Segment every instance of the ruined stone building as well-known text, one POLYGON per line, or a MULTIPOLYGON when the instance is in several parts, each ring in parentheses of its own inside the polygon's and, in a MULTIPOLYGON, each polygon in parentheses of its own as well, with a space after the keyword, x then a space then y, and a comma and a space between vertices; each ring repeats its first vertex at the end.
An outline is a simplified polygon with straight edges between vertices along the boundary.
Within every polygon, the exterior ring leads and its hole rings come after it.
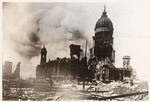
POLYGON ((74 78, 73 79, 77 77, 77 75, 78 77, 81 71, 81 70, 80 66, 81 68, 80 63, 80 54, 82 51, 82 49, 80 47, 82 46, 78 45, 72 44, 69 46, 70 50, 70 55, 71 59, 70 68, 70 73, 71 71, 70 75, 74 78), (77 56, 77 58, 74 57, 77 56))
POLYGON ((16 68, 13 74, 13 77, 17 79, 20 79, 20 64, 22 63, 18 62, 18 65, 17 63, 16 68))
POLYGON ((36 78, 48 78, 49 76, 56 77, 66 76, 70 75, 70 58, 65 58, 67 57, 63 58, 58 58, 54 60, 50 60, 50 58, 47 62, 47 48, 46 50, 45 45, 41 50, 41 56, 40 63, 41 64, 37 65, 36 70, 36 78))
POLYGON ((114 52, 113 45, 113 29, 114 31, 113 25, 111 21, 107 16, 107 12, 104 10, 101 17, 97 22, 95 26, 95 36, 93 36, 93 48, 91 49, 92 53, 91 51, 91 57, 95 56, 97 57, 99 61, 109 60, 112 64, 114 62, 115 50, 114 52))
POLYGON ((36 78, 42 78, 47 77, 49 73, 47 72, 50 72, 53 70, 54 64, 53 62, 49 60, 50 61, 46 62, 47 60, 47 51, 45 47, 45 45, 41 50, 41 55, 40 64, 37 66, 36 71, 36 78), (49 71, 50 69, 51 71, 49 71))
POLYGON ((128 68, 128 67, 130 63, 128 62, 130 62, 128 58, 124 58, 124 62, 123 68, 117 68, 114 66, 115 58, 115 51, 113 47, 113 30, 114 30, 112 21, 109 19, 105 7, 100 19, 96 22, 95 29, 95 35, 93 37, 93 46, 90 50, 89 68, 90 72, 90 76, 92 79, 101 80, 107 82, 111 81, 112 80, 123 80, 124 75, 125 76, 129 76, 130 78, 131 69, 128 68))

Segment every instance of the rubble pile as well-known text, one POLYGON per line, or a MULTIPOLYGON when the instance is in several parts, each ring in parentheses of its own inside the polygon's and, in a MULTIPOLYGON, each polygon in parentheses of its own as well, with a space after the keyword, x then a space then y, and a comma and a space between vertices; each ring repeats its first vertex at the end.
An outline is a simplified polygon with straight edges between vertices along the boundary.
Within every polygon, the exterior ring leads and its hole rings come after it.
POLYGON ((114 90, 113 88, 113 93, 116 94, 121 94, 134 93, 139 92, 148 91, 148 82, 140 82, 142 83, 137 83, 132 86, 130 84, 126 84, 120 83, 119 85, 115 86, 114 90))
MULTIPOLYGON (((110 97, 124 95, 128 94, 132 94, 142 92, 144 92, 148 91, 148 82, 146 81, 142 81, 139 80, 135 81, 130 81, 126 82, 118 81, 113 81, 109 83, 96 82, 98 83, 96 84, 86 84, 84 90, 82 84, 77 84, 76 81, 68 81, 68 83, 64 83, 63 81, 60 81, 56 83, 54 83, 54 87, 50 87, 50 84, 42 82, 43 83, 34 83, 33 88, 29 88, 30 84, 29 83, 24 93, 23 90, 25 88, 20 88, 22 93, 14 93, 15 88, 14 87, 15 84, 12 85, 14 86, 8 86, 11 85, 9 81, 3 82, 3 95, 6 96, 11 96, 9 97, 14 99, 13 100, 54 100, 66 100, 64 101, 71 100, 85 100, 83 99, 97 100, 100 98, 110 97), (28 92, 31 91, 27 89, 33 89, 33 92, 31 93, 28 92)), ((148 95, 145 93, 143 94, 135 95, 122 97, 120 98, 114 98, 113 100, 125 101, 142 100, 148 100, 148 95)), ((19 82, 22 83, 22 82, 23 81, 19 82)), ((7 98, 8 100, 8 97, 7 98)))
POLYGON ((144 91, 148 91, 149 87, 148 86, 148 82, 146 81, 144 82, 142 82, 137 85, 139 86, 135 88, 135 91, 140 91, 138 92, 144 91))
MULTIPOLYGON (((141 92, 148 91, 148 82, 144 81, 146 82, 134 83, 132 87, 130 84, 125 84, 121 83, 117 86, 114 86, 116 87, 112 89, 112 93, 110 94, 115 94, 119 95, 123 94, 127 94, 141 92)), ((141 95, 136 95, 123 98, 123 100, 148 100, 148 95, 144 94, 139 94, 141 95)))

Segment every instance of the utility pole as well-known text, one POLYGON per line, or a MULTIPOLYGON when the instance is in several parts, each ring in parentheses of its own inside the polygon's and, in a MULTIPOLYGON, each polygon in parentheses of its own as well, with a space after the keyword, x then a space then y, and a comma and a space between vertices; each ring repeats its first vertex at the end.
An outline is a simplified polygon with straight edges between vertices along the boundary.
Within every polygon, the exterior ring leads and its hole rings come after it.
MULTIPOLYGON (((86 75, 84 73, 83 82, 83 89, 85 89, 85 81, 86 75)), ((88 60, 86 59, 87 47, 87 40, 86 40, 85 53, 85 60, 88 60)), ((86 63, 85 62, 85 64, 86 64, 86 63)), ((86 65, 85 66, 86 68, 86 65)))
POLYGON ((85 52, 85 56, 86 58, 87 50, 87 39, 86 41, 85 52))

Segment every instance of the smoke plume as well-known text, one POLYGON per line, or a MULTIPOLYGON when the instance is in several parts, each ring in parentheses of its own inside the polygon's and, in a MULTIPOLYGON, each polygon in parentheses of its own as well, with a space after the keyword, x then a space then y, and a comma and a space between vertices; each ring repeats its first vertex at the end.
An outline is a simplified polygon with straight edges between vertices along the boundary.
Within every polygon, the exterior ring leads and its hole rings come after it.
MULTIPOLYGON (((46 47, 48 52, 47 57, 51 59, 54 59, 58 57, 62 58, 63 57, 69 57, 70 52, 69 45, 72 44, 82 45, 82 49, 84 49, 86 40, 91 41, 89 40, 92 35, 92 33, 87 30, 87 24, 86 20, 88 21, 89 20, 87 11, 81 9, 82 5, 78 6, 78 7, 73 4, 69 4, 59 3, 60 4, 52 3, 3 3, 3 33, 4 45, 9 45, 12 50, 19 56, 21 62, 22 61, 29 62, 35 71, 35 68, 38 63, 39 64, 40 59, 39 55, 40 55, 41 48, 44 44, 46 47)), ((22 63, 22 70, 24 70, 28 71, 28 67, 23 66, 24 63, 22 63)), ((4 50, 8 50, 8 47, 4 46, 4 50)), ((88 41, 88 45, 92 44, 88 41)), ((15 54, 14 57, 16 57, 15 54)))

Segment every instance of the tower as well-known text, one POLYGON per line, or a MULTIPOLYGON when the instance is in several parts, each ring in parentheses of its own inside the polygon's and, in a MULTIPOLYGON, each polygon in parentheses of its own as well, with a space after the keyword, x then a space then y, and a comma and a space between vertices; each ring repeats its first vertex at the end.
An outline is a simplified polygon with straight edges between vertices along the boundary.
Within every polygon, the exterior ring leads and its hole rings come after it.
POLYGON ((130 56, 123 56, 123 68, 128 69, 130 68, 130 56))
POLYGON ((46 63, 46 59, 47 51, 45 47, 45 45, 41 50, 41 65, 47 64, 46 63))
POLYGON ((99 61, 104 61, 108 59, 110 60, 108 61, 114 62, 115 50, 114 52, 113 45, 113 25, 111 21, 107 16, 106 7, 104 7, 104 10, 102 14, 100 19, 97 22, 95 26, 95 36, 93 36, 93 49, 91 49, 95 51, 92 51, 94 56, 96 56, 97 57, 99 61))

